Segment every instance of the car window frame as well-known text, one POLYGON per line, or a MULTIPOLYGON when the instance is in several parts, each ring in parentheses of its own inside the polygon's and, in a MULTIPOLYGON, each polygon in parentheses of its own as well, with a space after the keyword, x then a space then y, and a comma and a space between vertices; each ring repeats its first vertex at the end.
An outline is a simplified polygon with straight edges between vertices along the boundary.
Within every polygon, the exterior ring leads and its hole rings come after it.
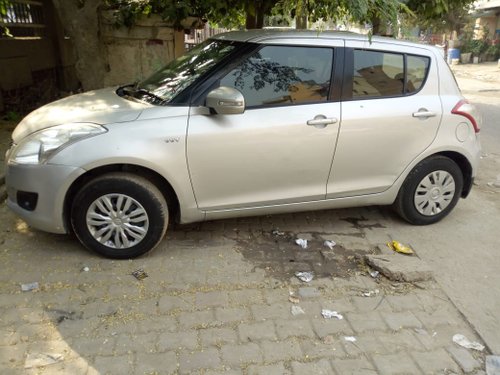
POLYGON ((165 106, 187 106, 192 105, 193 99, 197 97, 196 94, 200 88, 202 89, 209 83, 213 83, 213 76, 223 67, 230 64, 239 56, 245 55, 255 48, 255 44, 246 42, 232 41, 227 41, 227 43, 235 45, 236 48, 232 51, 208 71, 204 73, 172 99, 169 103, 165 104, 165 106))
POLYGON ((218 64, 213 70, 209 78, 199 82, 198 86, 194 87, 192 91, 191 106, 204 106, 206 97, 209 92, 220 86, 220 80, 240 64, 245 59, 250 57, 265 47, 285 47, 308 48, 319 48, 330 49, 332 52, 332 66, 330 76, 330 82, 327 99, 323 101, 313 101, 290 104, 270 104, 246 107, 245 110, 249 110, 308 105, 320 104, 336 102, 340 102, 343 82, 343 75, 344 47, 331 46, 327 45, 302 44, 282 43, 253 43, 247 42, 248 47, 245 52, 240 54, 238 58, 232 61, 218 64))
POLYGON ((400 52, 390 50, 386 50, 378 48, 376 49, 353 47, 345 47, 344 66, 344 72, 345 70, 343 88, 341 96, 343 101, 374 100, 390 99, 408 97, 418 94, 425 86, 431 70, 434 59, 430 56, 424 55, 420 55, 416 53, 400 52), (353 97, 354 65, 354 51, 357 50, 394 54, 398 54, 403 56, 403 67, 404 77, 403 92, 401 95, 379 96, 375 96, 353 97), (425 58, 429 60, 429 64, 424 78, 418 90, 411 93, 406 93, 408 75, 407 68, 407 56, 425 58))

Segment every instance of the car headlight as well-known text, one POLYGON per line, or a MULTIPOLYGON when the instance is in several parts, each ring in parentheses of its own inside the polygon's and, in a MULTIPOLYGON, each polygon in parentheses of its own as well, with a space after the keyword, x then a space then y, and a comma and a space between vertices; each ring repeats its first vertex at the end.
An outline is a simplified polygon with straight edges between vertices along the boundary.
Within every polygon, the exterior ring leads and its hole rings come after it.
POLYGON ((107 132, 107 129, 99 125, 88 123, 75 123, 71 124, 67 124, 50 127, 34 133, 28 136, 15 145, 8 156, 10 162, 21 164, 40 164, 44 163, 54 154, 66 146, 79 140, 107 132))

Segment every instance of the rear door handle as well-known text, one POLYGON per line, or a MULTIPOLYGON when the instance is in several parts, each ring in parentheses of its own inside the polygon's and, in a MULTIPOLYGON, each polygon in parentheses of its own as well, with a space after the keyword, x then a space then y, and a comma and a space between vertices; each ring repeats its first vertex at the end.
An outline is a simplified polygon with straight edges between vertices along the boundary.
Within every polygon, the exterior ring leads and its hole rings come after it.
POLYGON ((413 117, 418 118, 424 118, 435 117, 437 114, 434 112, 429 111, 425 110, 419 110, 418 112, 414 112, 412 115, 413 117))
POLYGON ((312 126, 317 126, 324 127, 330 124, 335 124, 338 120, 335 118, 326 118, 326 116, 322 115, 318 115, 314 117, 316 118, 307 121, 307 125, 312 126))

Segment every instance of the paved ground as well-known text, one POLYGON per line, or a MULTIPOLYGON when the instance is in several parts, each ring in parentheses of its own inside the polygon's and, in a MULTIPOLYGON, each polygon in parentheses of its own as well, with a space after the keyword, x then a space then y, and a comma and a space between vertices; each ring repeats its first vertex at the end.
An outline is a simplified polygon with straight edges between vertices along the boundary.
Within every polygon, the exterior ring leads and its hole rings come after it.
MULTIPOLYGON (((472 341, 484 342, 470 323, 474 317, 449 278, 456 267, 456 284, 468 279, 470 284, 495 282, 495 258, 491 251, 478 260, 472 240, 482 232, 475 225, 473 235, 462 229, 471 220, 480 221, 481 209, 488 218, 498 217, 498 194, 486 183, 495 175, 494 158, 485 158, 486 171, 471 199, 460 202, 455 214, 442 223, 424 229, 407 226, 387 208, 365 208, 208 222, 198 225, 171 227, 160 247, 145 257, 131 261, 113 261, 100 258, 84 250, 72 238, 33 231, 8 211, 3 203, 0 207, 0 250, 2 257, 0 268, 0 368, 1 374, 128 374, 164 373, 237 374, 398 374, 465 373, 484 374, 484 355, 490 353, 490 347, 481 352, 461 348, 452 342, 453 335, 460 333, 472 341), (392 239, 409 242, 434 271, 437 282, 403 283, 372 277, 359 256, 375 252, 378 245, 392 239), (312 271, 317 275, 311 283, 300 282, 294 275, 295 271, 312 271), (321 309, 335 310, 343 316, 343 320, 322 318, 321 309), (454 236, 468 244, 474 253, 460 246, 448 246, 454 236), (309 239, 309 249, 301 250, 293 241, 297 237, 309 239), (21 284, 39 282, 38 290, 22 293, 21 284), (137 269, 146 270, 148 277, 140 281, 130 274, 137 269), (332 253, 322 245, 325 238, 338 242, 332 253), (25 369, 26 365, 41 365, 44 361, 57 362, 48 366, 25 369), (473 280, 483 271, 490 279, 473 280), (463 271, 471 264, 471 276, 463 271), (293 315, 297 308, 302 308, 303 314, 293 315)), ((492 315, 499 302, 493 289, 491 302, 483 295, 476 313, 492 315)), ((481 223, 489 233, 488 241, 492 241, 495 220, 481 223)), ((483 94, 494 103, 493 90, 483 94)), ((460 79, 469 79, 470 73, 457 73, 460 79)))
POLYGON ((373 279, 354 255, 374 251, 373 244, 388 239, 374 234, 380 220, 391 213, 376 209, 342 210, 213 222, 187 227, 171 228, 170 235, 157 250, 146 257, 131 261, 113 261, 100 258, 85 251, 72 238, 34 232, 12 216, 3 205, 0 209, 0 218, 5 225, 0 235, 2 258, 0 278, 1 306, 0 323, 3 333, 1 341, 0 364, 3 373, 139 374, 148 373, 307 374, 337 374, 461 373, 463 369, 479 375, 484 363, 484 354, 459 347, 451 341, 454 334, 461 333, 471 340, 480 341, 474 331, 435 282, 412 284, 391 282, 384 278, 373 279), (60 363, 25 371, 26 360, 36 355, 51 353, 64 356, 60 363), (335 239, 338 244, 333 256, 321 256, 323 238, 335 239), (292 275, 298 271, 316 270, 318 277, 309 283, 302 283, 292 275), (311 248, 302 250, 290 240, 299 232, 310 239, 311 248), (322 309, 332 309, 342 314, 344 319, 326 319, 321 316, 322 309), (35 292, 21 292, 20 284, 38 281, 41 287, 35 292), (130 273, 140 267, 150 275, 140 282, 130 273), (305 312, 294 317, 291 311, 295 305, 305 312), (284 236, 272 235, 272 229, 286 232, 284 236), (291 295, 298 297, 298 305, 289 301, 291 295), (371 291, 373 296, 364 298, 363 293, 371 291), (368 211, 372 219, 362 219, 368 211), (352 342, 346 340, 350 335, 357 340, 352 342))

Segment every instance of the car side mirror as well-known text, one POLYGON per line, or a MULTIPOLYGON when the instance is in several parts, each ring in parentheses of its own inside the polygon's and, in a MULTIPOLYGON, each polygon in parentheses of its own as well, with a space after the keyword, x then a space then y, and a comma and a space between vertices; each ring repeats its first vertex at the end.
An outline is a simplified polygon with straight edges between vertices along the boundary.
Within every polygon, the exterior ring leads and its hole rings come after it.
POLYGON ((209 92, 206 98, 205 106, 216 112, 218 114, 242 114, 245 110, 245 100, 242 93, 238 90, 234 88, 222 86, 209 92))

